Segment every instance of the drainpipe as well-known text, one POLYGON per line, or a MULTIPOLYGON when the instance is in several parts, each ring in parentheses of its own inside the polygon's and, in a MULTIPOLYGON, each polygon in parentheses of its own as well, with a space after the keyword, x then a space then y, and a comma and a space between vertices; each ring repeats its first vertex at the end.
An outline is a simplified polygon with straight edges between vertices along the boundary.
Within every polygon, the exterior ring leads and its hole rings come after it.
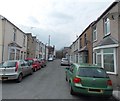
POLYGON ((3 34, 2 39, 3 39, 2 42, 2 62, 4 62, 4 42, 5 38, 4 40, 5 36, 5 30, 6 20, 3 16, 1 19, 2 19, 2 24, 4 25, 3 28, 2 36, 3 34))

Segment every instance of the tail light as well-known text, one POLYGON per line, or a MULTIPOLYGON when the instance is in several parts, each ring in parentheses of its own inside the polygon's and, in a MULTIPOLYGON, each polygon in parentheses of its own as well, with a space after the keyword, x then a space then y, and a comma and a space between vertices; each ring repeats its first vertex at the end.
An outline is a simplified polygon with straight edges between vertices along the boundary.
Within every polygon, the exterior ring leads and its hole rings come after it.
POLYGON ((74 83, 80 83, 81 81, 81 79, 77 77, 76 76, 73 80, 74 83))
POLYGON ((19 64, 18 63, 17 61, 16 64, 15 72, 17 72, 19 64))
POLYGON ((107 83, 108 86, 112 86, 112 81, 110 80, 108 80, 107 83))

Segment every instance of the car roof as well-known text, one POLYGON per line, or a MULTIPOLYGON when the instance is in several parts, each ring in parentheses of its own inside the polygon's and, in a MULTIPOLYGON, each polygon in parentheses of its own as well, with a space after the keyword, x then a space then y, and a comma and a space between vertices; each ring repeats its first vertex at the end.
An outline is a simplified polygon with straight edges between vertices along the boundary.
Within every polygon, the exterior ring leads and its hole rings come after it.
POLYGON ((94 64, 81 63, 81 64, 76 63, 72 63, 78 68, 82 68, 80 67, 84 68, 82 67, 86 68, 88 67, 91 68, 100 68, 102 67, 94 64))
POLYGON ((16 62, 21 60, 6 60, 8 61, 4 61, 7 62, 16 62))

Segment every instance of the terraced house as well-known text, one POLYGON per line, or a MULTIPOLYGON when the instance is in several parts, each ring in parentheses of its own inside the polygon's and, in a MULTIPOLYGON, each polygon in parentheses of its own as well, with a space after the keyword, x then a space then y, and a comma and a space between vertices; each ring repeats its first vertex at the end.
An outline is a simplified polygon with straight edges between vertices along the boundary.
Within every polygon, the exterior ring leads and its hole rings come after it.
POLYGON ((81 34, 72 44, 70 47, 70 59, 72 62, 83 63, 91 63, 99 65, 106 70, 110 77, 113 83, 113 85, 116 89, 120 89, 120 2, 113 2, 101 15, 97 20, 92 22, 81 34))
POLYGON ((26 34, 12 23, 4 17, 0 15, 0 62, 8 60, 22 59, 26 58, 27 48, 27 38, 26 34))
POLYGON ((81 63, 92 63, 92 27, 91 27, 93 23, 91 23, 82 33, 76 40, 77 41, 74 41, 72 45, 70 47, 70 59, 72 62, 81 63))
POLYGON ((96 21, 93 25, 92 28, 93 26, 93 63, 102 66, 107 72, 110 76, 113 82, 113 85, 116 87, 120 87, 120 2, 115 2, 107 9, 103 13, 96 21))

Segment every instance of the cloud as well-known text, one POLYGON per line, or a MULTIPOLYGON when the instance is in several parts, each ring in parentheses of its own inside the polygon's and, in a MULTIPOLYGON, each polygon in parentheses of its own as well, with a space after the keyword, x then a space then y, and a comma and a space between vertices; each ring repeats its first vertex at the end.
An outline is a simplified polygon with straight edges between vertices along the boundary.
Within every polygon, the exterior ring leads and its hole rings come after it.
POLYGON ((18 1, 14 0, 2 0, 0 8, 0 12, 13 23, 19 27, 25 32, 30 32, 37 36, 38 39, 44 43, 47 43, 48 41, 48 36, 51 35, 51 45, 56 45, 56 48, 60 49, 61 48, 65 46, 69 46, 76 39, 76 35, 78 35, 79 36, 82 32, 90 23, 98 18, 102 13, 114 0, 89 0, 44 0, 22 0, 18 1))
POLYGON ((50 15, 51 21, 54 21, 55 27, 56 25, 60 26, 61 24, 65 24, 69 23, 73 20, 74 20, 72 16, 67 14, 56 11, 51 14, 50 15))
POLYGON ((27 19, 27 22, 31 25, 39 25, 40 23, 38 19, 33 16, 29 16, 27 19))

